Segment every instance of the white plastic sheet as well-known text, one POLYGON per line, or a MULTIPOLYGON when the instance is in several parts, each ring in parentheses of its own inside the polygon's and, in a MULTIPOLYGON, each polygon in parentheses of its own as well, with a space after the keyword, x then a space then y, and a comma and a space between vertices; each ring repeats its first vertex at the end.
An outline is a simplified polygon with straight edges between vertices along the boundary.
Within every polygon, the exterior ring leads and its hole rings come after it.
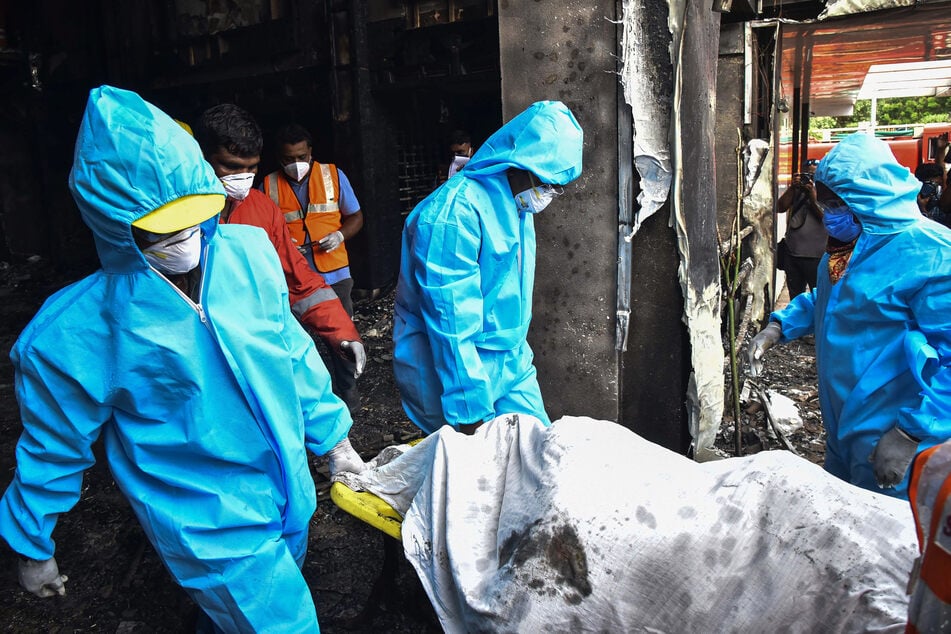
POLYGON ((486 631, 816 632, 903 632, 907 608, 905 587, 917 550, 913 522, 907 503, 854 487, 825 473, 819 467, 786 452, 764 452, 751 457, 698 464, 651 443, 615 423, 575 417, 562 418, 547 429, 529 415, 498 417, 470 438, 445 427, 391 463, 349 479, 350 487, 366 486, 405 515, 402 527, 405 554, 416 569, 447 632, 486 631))

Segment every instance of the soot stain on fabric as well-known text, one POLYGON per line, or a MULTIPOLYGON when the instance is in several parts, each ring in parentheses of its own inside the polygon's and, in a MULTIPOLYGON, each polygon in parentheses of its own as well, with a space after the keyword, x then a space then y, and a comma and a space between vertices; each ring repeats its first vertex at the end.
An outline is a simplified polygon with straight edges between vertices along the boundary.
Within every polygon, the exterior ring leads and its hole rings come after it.
MULTIPOLYGON (((514 531, 503 543, 499 551, 500 566, 510 562, 516 570, 526 564, 529 560, 538 559, 555 573, 553 581, 555 585, 565 586, 572 591, 565 593, 565 600, 574 606, 592 593, 586 551, 574 527, 566 524, 554 527, 550 532, 544 528, 537 521, 522 531, 514 531)), ((527 585, 541 594, 545 587, 544 583, 531 579, 527 585)))
POLYGON ((827 525, 815 541, 816 547, 820 550, 825 550, 830 549, 839 541, 841 532, 836 525, 827 525))
POLYGON ((568 604, 573 605, 577 605, 581 603, 583 599, 582 596, 574 592, 567 594, 565 600, 568 604))
POLYGON ((657 525, 656 518, 646 509, 642 506, 638 506, 636 512, 636 516, 639 522, 647 526, 651 529, 656 529, 657 525))
POLYGON ((557 581, 567 584, 576 590, 583 597, 590 595, 592 591, 588 574, 587 556, 585 549, 573 527, 569 525, 564 525, 555 529, 548 544, 546 554, 548 565, 559 574, 557 581))
POLYGON ((687 549, 691 544, 693 537, 690 533, 681 533, 675 538, 670 551, 678 553, 687 549))
POLYGON ((734 524, 739 523, 743 516, 743 510, 736 506, 731 505, 722 507, 719 512, 719 516, 722 521, 727 524, 734 524))
POLYGON ((448 553, 443 550, 439 550, 435 555, 436 562, 440 569, 449 570, 450 566, 448 553))
POLYGON ((540 524, 540 520, 537 520, 522 531, 513 531, 509 537, 504 540, 499 550, 499 557, 500 567, 510 562, 516 567, 520 567, 527 561, 532 558, 537 556, 539 552, 539 548, 536 540, 532 538, 533 529, 540 524))
POLYGON ((684 519, 691 519, 697 516, 697 510, 693 507, 686 506, 682 507, 678 510, 678 516, 684 519))

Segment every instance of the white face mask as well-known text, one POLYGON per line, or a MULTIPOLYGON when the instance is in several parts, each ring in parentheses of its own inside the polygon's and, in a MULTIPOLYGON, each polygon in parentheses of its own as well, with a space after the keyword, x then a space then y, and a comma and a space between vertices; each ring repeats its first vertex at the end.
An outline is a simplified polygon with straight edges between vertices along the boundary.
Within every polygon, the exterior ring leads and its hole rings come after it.
POLYGON ((163 240, 143 249, 143 254, 148 262, 161 273, 169 275, 179 275, 189 272, 199 264, 201 251, 201 233, 198 225, 183 230, 168 237, 163 240))
POLYGON ((240 173, 221 177, 220 179, 225 189, 228 198, 240 201, 244 200, 247 196, 253 184, 255 173, 240 173))
POLYGON ((448 171, 448 177, 450 178, 459 171, 463 168, 470 159, 470 157, 457 155, 453 159, 448 171))
POLYGON ((300 181, 309 172, 311 165, 309 162, 295 162, 283 166, 284 171, 288 176, 296 181, 300 181))
POLYGON ((522 192, 515 196, 515 201, 517 209, 521 212, 534 213, 538 213, 545 209, 557 196, 564 192, 561 188, 546 184, 531 188, 522 192))

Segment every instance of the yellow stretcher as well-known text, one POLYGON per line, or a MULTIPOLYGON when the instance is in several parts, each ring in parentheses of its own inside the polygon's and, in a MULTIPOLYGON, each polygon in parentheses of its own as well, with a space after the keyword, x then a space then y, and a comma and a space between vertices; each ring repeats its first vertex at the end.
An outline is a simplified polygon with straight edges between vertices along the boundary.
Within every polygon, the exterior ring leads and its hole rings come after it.
POLYGON ((334 482, 331 487, 330 494, 332 500, 336 506, 353 516, 401 542, 401 526, 402 518, 399 513, 383 500, 375 495, 365 491, 358 492, 354 491, 341 482, 334 482))

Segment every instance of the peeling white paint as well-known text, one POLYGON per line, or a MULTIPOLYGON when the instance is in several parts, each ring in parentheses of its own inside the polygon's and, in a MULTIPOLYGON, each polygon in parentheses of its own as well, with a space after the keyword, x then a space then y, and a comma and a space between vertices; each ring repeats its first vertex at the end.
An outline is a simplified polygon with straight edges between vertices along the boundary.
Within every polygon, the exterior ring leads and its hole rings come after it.
POLYGON ((684 321, 688 329, 691 348, 691 373, 686 397, 688 405, 688 420, 695 460, 702 461, 718 457, 713 448, 722 416, 724 398, 723 375, 723 348, 720 332, 720 284, 718 276, 700 289, 692 285, 688 273, 691 260, 691 244, 686 230, 682 196, 683 150, 680 110, 683 77, 682 58, 683 37, 687 4, 686 0, 668 0, 669 55, 673 70, 673 95, 670 101, 663 97, 668 89, 657 63, 656 48, 658 44, 657 33, 648 33, 649 18, 644 15, 649 9, 636 0, 626 0, 623 4, 622 68, 621 77, 625 100, 631 105, 634 125, 633 162, 641 178, 638 202, 641 206, 632 224, 631 238, 646 218, 655 213, 671 197, 671 221, 675 229, 680 259, 678 274, 684 298, 684 321))
MULTIPOLYGON (((688 327, 691 349, 692 370, 689 381, 687 394, 689 431, 692 437, 692 446, 695 461, 702 462, 721 457, 713 448, 721 422, 724 403, 723 367, 724 356, 720 330, 720 286, 718 281, 702 289, 693 288, 686 280, 687 259, 682 258, 679 274, 685 294, 685 306, 684 319, 688 327)), ((678 241, 682 234, 678 230, 678 241)))
POLYGON ((640 177, 640 192, 637 198, 639 208, 633 221, 631 232, 625 239, 630 240, 644 221, 664 205, 669 194, 672 176, 669 146, 670 103, 665 99, 658 99, 656 95, 665 93, 657 88, 667 88, 654 67, 655 56, 650 55, 654 45, 647 27, 649 21, 643 18, 650 9, 636 0, 625 0, 622 7, 621 78, 625 101, 631 106, 634 131, 632 152, 634 165, 640 177))
POLYGON ((745 182, 742 212, 744 221, 754 229, 747 242, 752 253, 753 268, 744 281, 743 294, 749 297, 752 304, 750 316, 753 321, 760 321, 765 318, 767 309, 766 298, 774 296, 773 283, 774 256, 773 251, 773 163, 768 142, 760 139, 754 139, 749 141, 743 153, 745 182))

